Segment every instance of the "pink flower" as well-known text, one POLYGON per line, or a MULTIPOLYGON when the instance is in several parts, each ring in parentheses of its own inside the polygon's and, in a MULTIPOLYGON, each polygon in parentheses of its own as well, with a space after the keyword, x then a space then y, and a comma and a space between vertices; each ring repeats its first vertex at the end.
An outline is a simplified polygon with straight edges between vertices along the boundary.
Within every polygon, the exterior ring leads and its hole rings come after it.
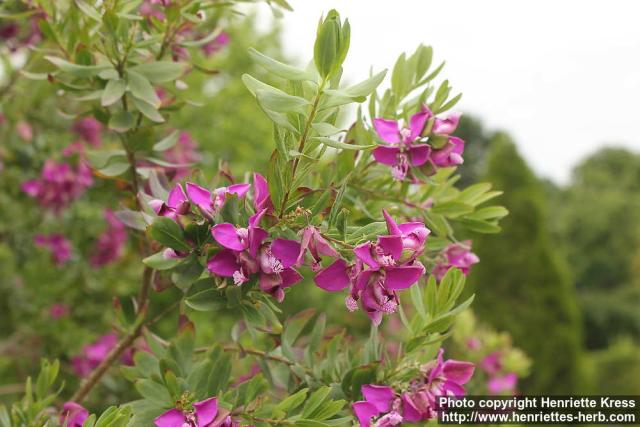
POLYGON ((59 212, 73 201, 82 196, 86 190, 93 182, 91 171, 85 163, 81 161, 75 170, 70 164, 64 163, 59 163, 51 159, 45 161, 41 174, 41 178, 27 181, 22 184, 21 188, 25 193, 34 198, 43 206, 59 212))
POLYGON ((181 132, 179 136, 178 141, 175 146, 164 152, 165 159, 175 165, 180 165, 173 168, 168 168, 168 170, 174 172, 173 180, 179 180, 189 175, 190 169, 188 165, 199 162, 201 160, 201 156, 197 149, 197 145, 188 132, 181 132))
POLYGON ((436 418, 437 398, 441 396, 452 396, 459 397, 465 394, 463 386, 470 380, 474 372, 474 365, 469 362, 451 360, 443 361, 443 349, 440 349, 436 360, 422 366, 421 371, 424 376, 410 383, 408 391, 402 394, 402 415, 407 422, 416 422, 436 418))
POLYGON ((487 387, 490 393, 492 394, 513 393, 517 385, 518 377, 515 373, 509 373, 504 375, 491 377, 487 383, 487 387))
POLYGON ((114 213, 109 209, 104 209, 104 216, 107 223, 107 228, 99 237, 95 247, 94 252, 90 260, 91 265, 95 267, 103 266, 119 259, 124 252, 127 240, 127 234, 125 225, 117 219, 114 213))
POLYGON ((372 419, 376 419, 373 426, 378 427, 390 427, 402 424, 403 418, 399 411, 399 402, 393 389, 387 386, 370 384, 361 386, 361 390, 365 400, 353 403, 353 409, 359 422, 361 427, 371 427, 372 419))
POLYGON ((239 198, 244 197, 250 188, 250 185, 245 183, 231 185, 227 187, 221 187, 210 191, 189 181, 186 185, 186 192, 191 202, 195 204, 199 209, 203 216, 211 219, 220 212, 230 194, 234 194, 239 198))
POLYGON ((102 141, 101 138, 101 134, 103 130, 103 125, 93 117, 85 117, 76 121, 73 125, 72 130, 82 139, 88 143, 95 148, 101 145, 102 141))
POLYGON ((488 374, 491 376, 497 374, 502 368, 502 359, 500 351, 496 351, 491 353, 484 357, 480 363, 480 367, 488 374))
POLYGON ((205 400, 194 403, 187 408, 174 408, 167 411, 154 419, 154 423, 158 427, 230 427, 234 425, 226 410, 219 410, 216 396, 205 400))
MULTIPOLYGON (((102 362, 116 345, 118 341, 118 336, 114 333, 109 333, 99 338, 96 342, 84 346, 80 355, 72 357, 71 360, 72 366, 76 374, 81 377, 85 377, 102 362)), ((132 358, 132 353, 131 351, 125 352, 121 358, 121 362, 128 364, 131 364, 132 358)))
POLYGON ((69 313, 69 309, 67 305, 62 303, 53 303, 49 308, 49 315, 53 320, 57 320, 68 315, 69 313))
POLYGON ((144 0, 140 6, 139 11, 140 15, 148 18, 152 17, 160 21, 165 21, 165 16, 162 10, 155 5, 167 6, 169 2, 165 2, 161 0, 144 0))
POLYGON ((471 266, 479 262, 479 258, 471 250, 471 241, 464 241, 464 242, 452 244, 446 247, 443 253, 445 260, 440 259, 431 273, 440 281, 449 269, 453 267, 460 269, 466 276, 469 273, 471 266))
POLYGON ((460 165, 464 162, 462 155, 463 154, 465 142, 460 137, 448 137, 448 141, 440 149, 432 151, 430 159, 433 164, 438 167, 448 167, 460 165))
POLYGON ((33 131, 32 127, 28 123, 24 121, 21 121, 16 124, 16 133, 17 133, 19 137, 28 142, 31 142, 33 139, 33 131))
POLYGON ((354 248, 356 262, 350 266, 340 258, 327 267, 319 271, 315 278, 317 286, 330 292, 342 290, 351 284, 350 294, 346 299, 347 308, 351 311, 356 310, 360 301, 363 309, 375 324, 380 324, 383 313, 394 313, 397 309, 398 303, 397 290, 405 289, 416 283, 425 272, 425 268, 416 258, 423 250, 429 231, 422 223, 408 223, 398 225, 387 213, 383 212, 386 219, 389 235, 379 236, 376 242, 366 242, 354 248))
MULTIPOLYGON (((190 211, 190 203, 181 184, 176 184, 169 194, 166 203, 163 201, 158 199, 154 199, 149 202, 150 207, 160 216, 166 216, 176 221, 179 215, 187 215, 190 211)), ((202 187, 195 186, 205 191, 202 187)))
POLYGON ((38 246, 47 248, 51 254, 52 260, 59 266, 61 266, 71 259, 72 251, 71 243, 61 234, 55 233, 56 234, 46 235, 39 234, 34 237, 34 243, 38 246))
POLYGON ((266 209, 249 218, 249 226, 245 228, 238 228, 228 223, 216 224, 212 229, 212 234, 215 240, 225 248, 208 261, 208 268, 211 273, 223 277, 232 277, 234 282, 238 286, 249 281, 252 274, 260 273, 259 284, 262 290, 270 294, 280 302, 284 299, 284 289, 297 283, 303 278, 293 267, 300 252, 300 245, 297 241, 278 238, 270 242, 263 242, 269 234, 259 226, 260 220, 266 212, 266 209))
POLYGON ((230 37, 228 33, 223 31, 218 35, 211 41, 203 45, 201 48, 203 52, 207 57, 212 55, 218 52, 228 45, 230 41, 230 37))
POLYGON ((424 106, 421 111, 413 115, 410 120, 408 127, 401 127, 398 121, 394 120, 379 118, 373 119, 374 127, 379 136, 387 145, 380 145, 373 151, 373 155, 376 161, 386 165, 391 166, 391 173, 393 178, 400 181, 404 181, 410 171, 410 168, 424 165, 429 159, 431 148, 428 144, 421 143, 419 139, 427 121, 432 115, 431 111, 424 106))
POLYGON ((83 407, 77 403, 69 401, 64 403, 62 411, 60 417, 60 424, 69 427, 82 427, 83 423, 89 416, 89 412, 83 407))

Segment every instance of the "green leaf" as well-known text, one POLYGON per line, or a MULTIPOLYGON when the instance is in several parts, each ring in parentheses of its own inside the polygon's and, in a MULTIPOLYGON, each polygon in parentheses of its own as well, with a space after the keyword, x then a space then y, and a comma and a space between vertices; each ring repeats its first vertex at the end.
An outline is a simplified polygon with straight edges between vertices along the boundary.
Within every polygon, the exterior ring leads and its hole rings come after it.
POLYGON ((164 251, 162 251, 143 259, 142 263, 156 270, 167 270, 173 268, 179 264, 184 260, 181 258, 166 258, 164 255, 164 251))
POLYGON ((313 81, 315 77, 312 73, 283 63, 271 58, 252 48, 249 48, 249 54, 257 63, 268 71, 276 75, 285 79, 294 81, 305 80, 313 81))
POLYGON ((467 217, 470 218, 480 220, 499 219, 504 217, 508 215, 509 211, 505 208, 501 206, 491 206, 479 209, 472 214, 467 217))
POLYGON ((282 413, 287 414, 295 409, 301 405, 305 401, 308 392, 308 388, 304 388, 293 394, 282 401, 272 410, 274 414, 282 413))
POLYGON ((130 165, 127 161, 119 160, 110 162, 106 167, 97 170, 102 175, 108 177, 112 177, 119 176, 129 170, 130 165))
POLYGON ((131 129, 135 124, 135 118, 129 111, 120 110, 111 116, 108 124, 109 128, 119 133, 123 133, 131 129))
POLYGON ((338 149, 349 150, 363 150, 373 148, 377 146, 375 144, 369 145, 362 145, 350 144, 334 140, 330 138, 326 137, 319 136, 317 137, 311 137, 310 140, 318 141, 327 146, 338 149))
POLYGON ((454 218, 468 213, 473 212, 473 206, 468 204, 456 201, 449 201, 451 202, 438 203, 434 205, 431 209, 433 213, 448 216, 446 217, 454 218))
POLYGON ((183 252, 189 252, 191 249, 185 240, 182 228, 175 222, 169 218, 165 217, 158 217, 148 229, 150 237, 167 247, 183 252))
POLYGON ((129 71, 133 71, 142 75, 148 79, 151 83, 160 83, 173 81, 179 78, 183 74, 185 67, 183 64, 171 61, 155 61, 157 62, 144 63, 130 68, 129 71))
POLYGON ((225 308, 227 304, 226 298, 215 289, 207 289, 190 296, 185 299, 185 304, 194 310, 199 311, 217 311, 225 308))
POLYGON ((170 407, 174 404, 170 395, 163 385, 157 383, 151 380, 144 379, 136 382, 135 387, 138 392, 145 398, 162 407, 170 407))
POLYGON ((345 130, 342 130, 329 123, 320 122, 322 123, 313 123, 311 126, 319 135, 324 137, 339 134, 337 133, 345 132, 345 130))
POLYGON ((124 94, 126 90, 126 81, 119 79, 109 80, 101 96, 101 105, 106 107, 113 104, 119 100, 124 94))
POLYGON ((380 84, 384 79, 388 70, 384 70, 355 85, 342 89, 342 92, 350 96, 354 97, 366 97, 370 95, 380 84))
POLYGON ((501 227, 495 224, 486 221, 468 218, 462 218, 457 221, 462 225, 472 231, 485 234, 492 234, 497 233, 501 231, 501 227))
POLYGON ((256 91, 255 96, 263 107, 273 111, 282 113, 295 112, 304 114, 306 110, 306 106, 310 104, 306 99, 288 94, 279 90, 260 89, 256 91))
POLYGON ((331 392, 331 388, 327 386, 321 387, 312 394, 306 402, 302 412, 302 418, 313 418, 314 411, 325 401, 331 392))
POLYGON ((171 275, 171 279, 176 286, 184 292, 188 291, 192 284, 199 278, 203 271, 203 267, 199 262, 195 254, 193 254, 186 259, 174 269, 171 275))
POLYGON ((177 129, 164 138, 153 146, 153 151, 161 152, 171 148, 178 142, 180 133, 177 129))
POLYGON ((131 70, 127 72, 127 89, 138 99, 144 101, 156 109, 158 109, 161 105, 161 101, 157 95, 155 90, 147 78, 143 75, 131 70))
POLYGON ((136 109, 149 119, 155 122, 159 123, 163 123, 165 120, 161 114, 153 106, 146 102, 135 97, 132 97, 133 104, 135 105, 136 109))
POLYGON ((61 58, 48 55, 44 57, 59 69, 76 77, 81 78, 87 78, 95 76, 102 71, 114 68, 110 64, 96 65, 80 65, 71 63, 61 58))

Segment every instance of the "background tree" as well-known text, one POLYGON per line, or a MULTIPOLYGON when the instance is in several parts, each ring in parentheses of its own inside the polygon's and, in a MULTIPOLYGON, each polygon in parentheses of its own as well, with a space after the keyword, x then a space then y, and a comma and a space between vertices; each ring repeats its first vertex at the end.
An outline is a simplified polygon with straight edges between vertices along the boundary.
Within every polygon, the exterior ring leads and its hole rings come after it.
POLYGON ((503 232, 498 236, 480 236, 474 243, 474 250, 481 260, 470 277, 472 286, 477 296, 476 310, 479 318, 498 328, 503 328, 512 334, 515 344, 521 347, 532 359, 532 376, 521 385, 523 393, 542 393, 552 391, 559 394, 576 392, 580 387, 581 341, 579 313, 575 301, 576 295, 569 281, 565 266, 551 244, 546 224, 544 200, 541 185, 520 155, 507 135, 500 133, 492 138, 490 151, 488 155, 486 179, 498 189, 504 191, 501 201, 511 214, 502 222, 503 232))

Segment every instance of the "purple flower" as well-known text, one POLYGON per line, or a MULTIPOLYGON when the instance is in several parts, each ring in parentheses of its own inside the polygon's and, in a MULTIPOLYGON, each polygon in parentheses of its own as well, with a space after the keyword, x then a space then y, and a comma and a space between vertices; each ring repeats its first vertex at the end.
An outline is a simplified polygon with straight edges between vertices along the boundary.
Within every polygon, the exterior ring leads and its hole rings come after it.
MULTIPOLYGON (((103 361, 117 344, 118 338, 115 333, 109 333, 99 338, 96 342, 84 346, 80 355, 72 357, 71 360, 72 366, 76 374, 81 377, 85 377, 103 361)), ((122 363, 130 364, 132 355, 130 351, 124 353, 121 359, 122 363)))
POLYGON ((488 374, 491 376, 497 374, 502 368, 502 357, 500 351, 496 351, 489 354, 482 359, 480 363, 480 367, 488 374))
POLYGON ((370 384, 361 386, 361 390, 365 400, 353 403, 353 409, 359 422, 361 427, 371 427, 372 419, 376 419, 373 425, 375 427, 388 427, 402 424, 403 418, 399 411, 399 401, 396 396, 394 391, 391 387, 380 385, 374 385, 370 384))
POLYGON ((102 124, 98 121, 92 117, 85 117, 76 121, 73 125, 72 130, 77 134, 85 141, 95 148, 101 145, 102 141, 101 139, 101 135, 103 128, 102 124))
POLYGON ((152 17, 160 21, 164 21, 165 17, 164 13, 160 9, 155 6, 157 5, 166 6, 162 0, 143 0, 142 4, 140 5, 139 12, 140 15, 148 18, 152 17))
POLYGON ((267 214, 273 212, 274 207, 270 196, 268 182, 262 175, 258 173, 254 173, 253 178, 254 176, 254 196, 254 205, 256 212, 259 212, 265 210, 267 214))
POLYGON ((393 178, 400 181, 404 180, 410 172, 410 168, 424 165, 429 159, 431 148, 428 144, 421 143, 418 141, 427 121, 432 115, 431 111, 424 105, 420 112, 413 115, 410 119, 408 127, 401 127, 398 121, 389 119, 377 118, 373 120, 374 127, 379 136, 387 145, 380 145, 373 151, 373 155, 376 161, 392 167, 391 172, 393 178))
POLYGON ((73 201, 83 195, 86 190, 93 182, 91 171, 85 163, 81 161, 75 170, 70 164, 64 163, 59 163, 51 159, 45 161, 41 174, 41 178, 27 181, 22 184, 21 188, 25 193, 34 198, 43 206, 51 209, 57 213, 67 206, 73 201))
POLYGON ((221 187, 210 191, 189 181, 186 185, 186 192, 189 198, 199 209, 204 216, 211 219, 220 212, 230 194, 234 194, 239 198, 244 197, 250 188, 250 185, 245 183, 231 185, 227 187, 221 187))
POLYGON ((479 258, 471 250, 471 241, 463 241, 465 242, 451 244, 444 249, 443 254, 445 259, 440 259, 431 273, 440 281, 449 269, 453 267, 460 269, 466 276, 469 273, 471 266, 479 262, 479 258))
POLYGON ((46 235, 39 234, 34 237, 34 242, 37 246, 46 248, 51 253, 51 257, 57 266, 61 266, 71 259, 72 251, 71 243, 61 234, 55 233, 56 234, 46 235))
POLYGON ((230 37, 228 33, 223 31, 214 38, 214 39, 207 43, 201 46, 203 53, 208 57, 214 55, 228 45, 230 41, 230 37))
POLYGON ((433 128, 432 126, 431 132, 436 135, 450 135, 456 130, 460 120, 461 114, 457 113, 454 113, 445 119, 435 118, 433 128))
POLYGON ((174 172, 173 180, 179 180, 189 175, 190 169, 187 165, 201 161, 201 156, 197 149, 197 145, 188 132, 181 132, 176 144, 168 150, 164 152, 165 159, 173 164, 180 165, 182 166, 172 167, 167 170, 174 172))
POLYGON ((325 256, 334 258, 338 258, 339 254, 327 241, 320 233, 317 227, 309 226, 302 229, 302 239, 300 243, 300 252, 296 261, 296 266, 300 266, 304 264, 305 258, 307 251, 311 254, 313 261, 311 265, 312 270, 317 272, 321 270, 321 256, 325 256))
POLYGON ((160 216, 166 216, 176 221, 179 215, 187 215, 190 211, 190 204, 188 199, 181 184, 176 184, 169 194, 166 203, 163 201, 158 199, 154 199, 149 202, 150 207, 160 216))
POLYGON ((67 401, 69 402, 64 403, 60 417, 60 424, 64 426, 71 427, 82 427, 85 420, 89 417, 89 413, 84 407, 77 403, 72 401, 67 401))
POLYGON ((402 239, 402 244, 403 254, 401 260, 401 262, 413 261, 424 252, 425 244, 426 240, 430 233, 430 230, 421 222, 412 222, 397 224, 391 216, 383 209, 383 215, 387 224, 387 228, 390 235, 400 236, 402 239))
POLYGON ((513 393, 517 385, 518 377, 515 373, 509 373, 504 375, 499 375, 491 377, 487 383, 487 387, 490 393, 494 394, 513 393))
POLYGON ((208 267, 210 272, 221 277, 232 277, 235 285, 240 285, 249 281, 252 274, 260 273, 259 285, 262 290, 270 294, 280 302, 284 299, 284 289, 300 281, 303 277, 293 267, 297 260, 300 252, 300 245, 297 241, 278 238, 270 242, 263 242, 269 234, 259 226, 259 222, 265 213, 266 209, 251 217, 247 228, 239 228, 227 223, 216 224, 212 229, 212 234, 215 240, 225 248, 208 261, 208 267))
POLYGON ((458 361, 450 359, 444 362, 442 357, 444 350, 440 349, 436 360, 422 366, 421 370, 423 377, 410 383, 408 391, 402 394, 402 415, 407 422, 416 422, 436 418, 437 398, 443 396, 461 397, 466 393, 463 387, 471 378, 474 371, 474 365, 469 362, 458 361))
POLYGON ((90 264, 95 267, 99 267, 108 264, 117 260, 123 255, 126 244, 127 236, 126 227, 115 215, 110 209, 104 209, 104 216, 107 223, 107 228, 99 237, 95 247, 94 252, 90 260, 90 264))
POLYGON ((217 398, 213 397, 205 400, 194 403, 190 408, 173 408, 154 419, 154 422, 157 427, 207 427, 222 426, 221 422, 214 422, 218 414, 218 405, 217 398))
POLYGON ((464 162, 462 155, 463 154, 465 141, 458 137, 449 137, 447 142, 440 149, 431 151, 431 162, 438 167, 448 167, 460 165, 464 162))

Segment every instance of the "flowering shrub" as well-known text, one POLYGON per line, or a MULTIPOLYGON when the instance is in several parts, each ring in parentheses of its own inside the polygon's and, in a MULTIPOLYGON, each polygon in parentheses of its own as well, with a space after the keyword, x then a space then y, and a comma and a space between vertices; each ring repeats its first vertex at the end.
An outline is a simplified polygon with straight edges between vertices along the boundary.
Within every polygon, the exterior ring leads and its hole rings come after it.
MULTIPOLYGON (((487 183, 456 189, 455 167, 464 161, 464 141, 454 135, 460 115, 448 112, 459 102, 448 82, 434 83, 444 65, 432 68, 432 48, 421 45, 413 54, 398 57, 387 90, 378 89, 388 74, 383 70, 354 85, 340 83, 349 48, 350 24, 332 10, 319 22, 312 64, 302 70, 252 49, 248 53, 269 75, 271 84, 245 73, 242 80, 273 125, 274 148, 263 169, 234 176, 223 161, 213 178, 193 168, 200 157, 186 132, 171 125, 172 114, 190 105, 182 94, 190 73, 210 72, 198 62, 222 50, 231 40, 223 28, 235 5, 210 1, 56 2, 34 1, 6 14, 10 17, 28 16, 39 24, 31 29, 43 39, 38 51, 24 54, 41 57, 21 73, 25 77, 54 86, 75 141, 54 156, 68 157, 69 163, 45 159, 40 176, 22 182, 22 191, 44 209, 43 215, 61 215, 92 186, 112 183, 118 207, 104 207, 104 223, 91 248, 75 248, 62 233, 36 236, 34 243, 48 250, 61 270, 74 257, 83 253, 94 270, 129 256, 140 266, 140 283, 134 298, 116 298, 113 304, 114 330, 73 354, 69 364, 81 380, 75 390, 52 392, 61 364, 44 362, 34 390, 29 383, 25 399, 0 412, 1 425, 134 426, 342 425, 389 426, 434 419, 436 397, 445 394, 463 395, 475 369, 472 363, 443 358, 442 344, 457 316, 472 303, 473 297, 459 303, 466 276, 478 261, 468 241, 458 241, 456 235, 470 231, 486 233, 498 232, 505 208, 484 205, 498 195, 487 183), (328 314, 316 311, 311 297, 306 310, 292 316, 287 308, 287 295, 310 292, 312 287, 340 295, 350 319, 370 319, 370 337, 364 341, 328 324, 328 314), (138 395, 123 398, 100 414, 91 414, 84 406, 89 395, 117 365, 138 395), (386 321, 401 320, 393 336, 402 346, 389 358, 381 327, 386 321), (212 323, 231 332, 203 338, 195 333, 212 323), (165 321, 177 312, 177 331, 165 321), (351 105, 358 105, 354 116, 345 113, 351 105), (49 409, 62 395, 67 402, 49 409)), ((22 139, 39 141, 39 135, 13 117, 11 127, 22 139)), ((63 319, 70 309, 60 301, 50 308, 51 318, 63 319)), ((274 0, 271 7, 289 9, 285 0, 274 0)), ((22 31, 4 31, 10 38, 22 31)))

